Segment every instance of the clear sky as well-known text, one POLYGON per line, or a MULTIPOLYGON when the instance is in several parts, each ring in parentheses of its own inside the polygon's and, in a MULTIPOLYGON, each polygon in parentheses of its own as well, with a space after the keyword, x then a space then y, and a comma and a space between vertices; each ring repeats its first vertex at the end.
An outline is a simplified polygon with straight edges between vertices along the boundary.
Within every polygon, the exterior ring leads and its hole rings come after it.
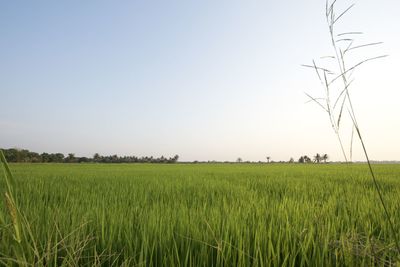
MULTIPOLYGON (((274 160, 285 160, 305 154, 326 153, 334 160, 342 160, 340 150, 325 113, 312 103, 306 104, 305 91, 317 96, 321 92, 314 72, 299 66, 330 52, 329 37, 324 16, 325 1, 260 1, 213 0, 195 1, 0 1, 0 147, 17 147, 39 152, 58 152, 89 156, 97 152, 101 154, 171 156, 178 153, 181 160, 234 160, 238 157, 248 160, 264 160, 267 155, 274 160)), ((356 5, 339 26, 352 31, 363 31, 365 41, 384 41, 377 53, 390 54, 388 58, 365 65, 356 75, 356 81, 352 90, 354 106, 371 158, 379 160, 400 160, 400 15, 400 2, 392 0, 356 0, 356 5)), ((355 159, 362 159, 359 146, 355 146, 355 159)), ((341 9, 351 2, 339 0, 341 9)))

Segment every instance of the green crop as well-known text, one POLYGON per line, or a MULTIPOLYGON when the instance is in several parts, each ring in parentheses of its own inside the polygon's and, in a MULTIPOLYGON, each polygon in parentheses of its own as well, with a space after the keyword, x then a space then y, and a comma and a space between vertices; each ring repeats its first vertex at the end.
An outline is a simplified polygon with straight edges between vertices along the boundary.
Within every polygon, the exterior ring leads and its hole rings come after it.
MULTIPOLYGON (((392 241, 390 228, 378 200, 366 165, 313 164, 93 164, 15 164, 10 166, 17 186, 14 193, 21 217, 22 241, 16 246, 13 221, 4 202, 0 209, 3 219, 0 230, 0 263, 4 265, 89 266, 138 266, 382 266, 395 265, 397 254, 392 241)), ((398 177, 400 165, 375 165, 376 172, 381 178, 381 185, 389 210, 394 218, 400 218, 400 181, 398 177)), ((0 187, 4 192, 7 188, 5 180, 1 178, 0 187)), ((396 231, 400 231, 400 220, 393 220, 396 231)))

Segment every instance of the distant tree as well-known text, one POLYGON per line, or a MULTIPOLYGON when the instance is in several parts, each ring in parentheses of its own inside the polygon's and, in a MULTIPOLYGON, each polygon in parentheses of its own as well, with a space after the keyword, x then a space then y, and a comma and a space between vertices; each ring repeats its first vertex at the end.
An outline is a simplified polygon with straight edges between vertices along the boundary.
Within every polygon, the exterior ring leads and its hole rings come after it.
POLYGON ((325 164, 329 158, 330 157, 326 154, 324 154, 323 156, 322 154, 322 159, 324 162, 325 164))
POLYGON ((53 154, 42 153, 41 156, 43 162, 59 163, 63 162, 64 158, 64 155, 61 153, 51 153, 53 154))
POLYGON ((74 162, 75 160, 75 154, 73 153, 69 153, 66 159, 67 162, 74 162))
POLYGON ((100 162, 101 161, 101 157, 99 153, 95 153, 93 156, 93 161, 96 162, 100 162))
POLYGON ((19 149, 17 154, 18 156, 18 162, 28 162, 32 161, 30 159, 30 154, 29 156, 30 152, 28 150, 24 149, 19 149))
POLYGON ((292 156, 289 161, 289 163, 294 163, 294 158, 292 156))
POLYGON ((320 163, 320 162, 322 159, 321 155, 318 153, 314 156, 314 162, 319 163, 320 163))
POLYGON ((5 156, 8 162, 16 162, 17 160, 16 149, 3 149, 4 156, 5 156))
POLYGON ((269 156, 266 157, 268 163, 270 163, 270 161, 271 157, 269 156))
POLYGON ((302 156, 301 156, 298 161, 300 163, 308 163, 312 162, 310 158, 306 155, 302 156))
POLYGON ((175 156, 168 159, 167 162, 170 163, 176 163, 179 158, 179 155, 175 155, 175 156))
POLYGON ((77 161, 80 163, 87 163, 91 161, 91 159, 86 157, 81 157, 77 158, 77 161))
MULTIPOLYGON (((166 158, 162 155, 159 160, 160 163, 162 163, 166 162, 166 158)), ((147 157, 146 156, 146 158, 147 158, 147 157)))
POLYGON ((64 154, 60 153, 58 153, 54 154, 55 163, 56 162, 60 163, 63 162, 64 158, 65 158, 64 154))
POLYGON ((41 162, 41 158, 39 154, 35 152, 29 152, 29 162, 36 163, 41 162))
POLYGON ((243 161, 242 158, 238 157, 236 161, 237 163, 241 163, 243 161))
POLYGON ((67 163, 82 162, 90 162, 113 163, 135 163, 139 162, 146 163, 175 163, 179 160, 179 155, 175 155, 172 157, 166 157, 162 156, 158 158, 151 157, 145 156, 140 157, 132 156, 119 156, 115 154, 108 156, 102 156, 98 153, 95 153, 92 158, 84 157, 76 157, 74 153, 69 153, 66 158, 62 153, 45 153, 40 154, 24 149, 11 148, 13 149, 2 149, 5 156, 8 162, 45 162, 52 163, 56 162, 59 163, 63 162, 67 163))
POLYGON ((111 156, 111 162, 114 163, 118 163, 119 159, 119 157, 115 154, 111 156))
POLYGON ((41 155, 40 153, 41 161, 45 163, 47 162, 50 162, 50 155, 47 153, 42 153, 41 155))

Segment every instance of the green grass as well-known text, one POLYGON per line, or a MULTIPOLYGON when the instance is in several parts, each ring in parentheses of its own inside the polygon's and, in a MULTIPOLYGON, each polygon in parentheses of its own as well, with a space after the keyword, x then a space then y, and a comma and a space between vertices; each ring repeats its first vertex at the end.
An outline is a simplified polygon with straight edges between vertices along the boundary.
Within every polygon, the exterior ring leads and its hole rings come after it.
MULTIPOLYGON (((158 266, 378 266, 395 265, 397 256, 388 224, 380 204, 366 165, 312 164, 308 165, 288 164, 131 164, 10 164, 16 184, 15 198, 21 212, 26 218, 25 233, 29 230, 32 234, 16 251, 12 231, 11 219, 6 210, 5 201, 0 208, 3 219, 0 230, 0 250, 1 264, 10 265, 16 260, 42 265, 89 266, 97 265, 158 266)), ((375 165, 376 170, 389 211, 393 218, 396 231, 400 231, 400 165, 375 165)), ((5 191, 5 180, 0 179, 0 188, 5 191)))

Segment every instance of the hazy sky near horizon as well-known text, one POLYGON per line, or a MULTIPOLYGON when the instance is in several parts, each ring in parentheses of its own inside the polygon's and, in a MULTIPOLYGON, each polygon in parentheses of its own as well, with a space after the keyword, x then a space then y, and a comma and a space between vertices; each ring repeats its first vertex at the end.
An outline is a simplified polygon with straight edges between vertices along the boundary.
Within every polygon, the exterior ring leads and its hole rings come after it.
MULTIPOLYGON (((58 152, 89 156, 97 152, 101 154, 171 156, 178 153, 181 160, 234 160, 238 157, 248 160, 265 160, 266 155, 275 160, 285 160, 305 154, 326 153, 334 160, 342 160, 341 152, 326 115, 313 103, 306 104, 305 91, 319 97, 322 93, 313 71, 300 66, 331 52, 328 33, 324 15, 325 1, 210 1, 0 1, 0 148, 18 147, 40 152, 58 152)), ((378 160, 400 160, 400 74, 400 28, 400 1, 386 0, 378 1, 360 0, 338 27, 351 31, 362 31, 366 42, 384 41, 383 45, 373 51, 390 57, 364 66, 358 71, 352 92, 355 109, 371 158, 378 160)), ((353 159, 362 160, 360 147, 356 144, 353 159)), ((338 0, 340 10, 352 2, 338 0)), ((345 136, 346 145, 351 136, 345 136)))

